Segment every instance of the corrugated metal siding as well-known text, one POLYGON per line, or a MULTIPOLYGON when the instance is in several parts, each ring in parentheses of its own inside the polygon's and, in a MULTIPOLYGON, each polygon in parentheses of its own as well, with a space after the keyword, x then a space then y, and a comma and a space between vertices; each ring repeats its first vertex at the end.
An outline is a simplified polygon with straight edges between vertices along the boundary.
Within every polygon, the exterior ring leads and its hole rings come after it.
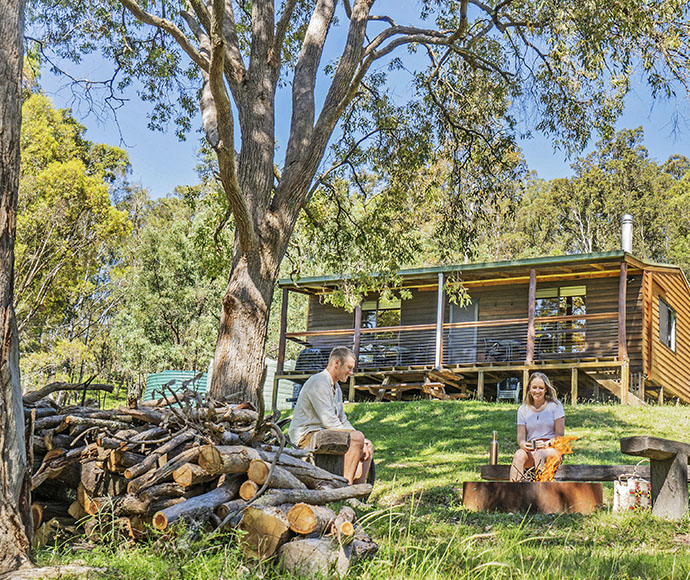
MULTIPOLYGON (((171 381, 175 381, 171 386, 175 391, 182 390, 182 382, 194 377, 199 372, 191 371, 183 371, 169 370, 158 373, 148 374, 146 388, 142 400, 148 400, 161 397, 162 386, 171 381)), ((271 409, 273 384, 276 367, 276 360, 266 358, 267 371, 263 391, 265 406, 267 410, 271 409)), ((291 404, 285 400, 291 398, 293 390, 293 382, 288 380, 279 380, 277 407, 281 410, 291 408, 291 404)), ((204 398, 207 390, 209 373, 205 372, 200 378, 186 387, 196 391, 204 398)), ((294 370, 295 361, 289 360, 284 363, 285 370, 294 370)), ((165 388, 165 397, 171 393, 165 388)))
POLYGON ((654 382, 663 386, 665 390, 690 402, 690 295, 681 274, 654 272, 653 279, 658 280, 658 284, 651 284, 651 314, 650 335, 648 339, 651 343, 651 362, 650 377, 654 382), (675 353, 659 340, 659 295, 676 311, 676 349, 675 353))

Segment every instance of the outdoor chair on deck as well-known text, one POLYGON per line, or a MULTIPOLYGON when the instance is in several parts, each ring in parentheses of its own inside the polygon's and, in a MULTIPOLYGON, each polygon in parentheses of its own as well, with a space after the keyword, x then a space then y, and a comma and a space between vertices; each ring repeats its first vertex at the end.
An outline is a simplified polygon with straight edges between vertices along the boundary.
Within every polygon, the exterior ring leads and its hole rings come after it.
POLYGON ((520 379, 512 377, 498 383, 497 384, 497 401, 506 400, 512 401, 516 404, 519 403, 521 394, 521 384, 520 379))

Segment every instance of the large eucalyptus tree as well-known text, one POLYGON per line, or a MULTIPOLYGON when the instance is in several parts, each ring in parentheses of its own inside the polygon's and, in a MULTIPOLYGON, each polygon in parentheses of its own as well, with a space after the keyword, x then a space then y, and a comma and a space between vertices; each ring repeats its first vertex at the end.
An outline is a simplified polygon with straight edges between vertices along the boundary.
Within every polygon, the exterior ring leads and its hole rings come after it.
MULTIPOLYGON (((206 138, 218 156, 218 174, 235 224, 235 240, 221 312, 211 395, 262 401, 258 395, 269 311, 280 266, 298 217, 327 168, 323 162, 330 143, 347 138, 351 146, 338 149, 348 155, 363 145, 363 139, 395 128, 381 128, 381 115, 356 116, 365 101, 377 101, 384 93, 390 69, 412 69, 420 105, 415 111, 429 116, 423 139, 439 144, 449 135, 463 142, 463 151, 510 138, 518 112, 526 112, 534 128, 552 135, 562 146, 576 148, 588 139, 591 131, 607 132, 619 114, 633 74, 641 71, 657 94, 670 94, 675 86, 686 86, 689 54, 688 1, 607 0, 420 0, 416 4, 367 0, 284 0, 277 6, 275 0, 50 0, 34 0, 30 34, 40 42, 46 56, 52 49, 63 57, 80 58, 84 52, 100 50, 116 64, 116 75, 105 84, 110 104, 118 104, 118 90, 138 78, 143 98, 155 102, 151 120, 155 128, 174 118, 183 131, 189 128, 191 109, 200 106, 206 138), (289 111, 276 99, 285 93, 289 111), (285 134, 279 150, 276 141, 285 134)), ((397 147, 395 140, 380 140, 383 147, 397 147)), ((342 160, 334 159, 334 167, 343 167, 342 160)))
POLYGON ((0 575, 15 570, 28 562, 30 543, 31 518, 24 432, 24 420, 19 371, 19 352, 17 330, 13 305, 14 267, 14 247, 19 173, 21 109, 21 77, 23 57, 23 39, 22 35, 24 4, 23 0, 1 0, 0 5, 0 124, 0 575))

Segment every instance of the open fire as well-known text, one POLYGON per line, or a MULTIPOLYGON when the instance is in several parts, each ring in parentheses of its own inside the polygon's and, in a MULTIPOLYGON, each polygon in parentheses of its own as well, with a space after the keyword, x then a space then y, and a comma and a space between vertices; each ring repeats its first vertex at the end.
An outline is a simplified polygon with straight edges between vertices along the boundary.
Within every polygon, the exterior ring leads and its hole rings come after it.
POLYGON ((557 451, 558 455, 549 458, 541 469, 536 472, 535 481, 545 482, 554 481, 556 472, 562 461, 562 456, 568 454, 574 453, 571 446, 571 442, 579 438, 576 436, 562 436, 555 439, 551 446, 551 447, 557 451))

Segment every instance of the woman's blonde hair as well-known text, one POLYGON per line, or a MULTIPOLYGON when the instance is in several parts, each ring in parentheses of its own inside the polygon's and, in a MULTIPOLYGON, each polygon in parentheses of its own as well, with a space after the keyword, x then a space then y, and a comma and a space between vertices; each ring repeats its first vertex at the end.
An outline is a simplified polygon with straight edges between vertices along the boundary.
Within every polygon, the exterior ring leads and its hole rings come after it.
POLYGON ((534 401, 530 389, 532 383, 536 378, 542 379, 546 387, 545 398, 546 402, 551 401, 557 402, 557 391, 552 385, 548 377, 543 372, 534 372, 530 375, 525 392, 523 402, 534 406, 534 401))

